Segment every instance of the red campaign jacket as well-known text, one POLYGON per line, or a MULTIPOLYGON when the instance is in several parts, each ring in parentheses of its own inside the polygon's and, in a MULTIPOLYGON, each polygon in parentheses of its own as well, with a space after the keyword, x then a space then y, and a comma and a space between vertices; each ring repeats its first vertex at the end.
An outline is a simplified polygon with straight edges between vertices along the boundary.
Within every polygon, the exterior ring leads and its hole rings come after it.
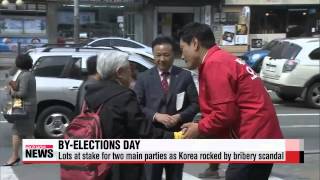
POLYGON ((203 116, 199 123, 199 130, 202 135, 218 138, 230 138, 253 139, 274 139, 283 138, 282 134, 273 104, 261 80, 254 72, 254 71, 239 59, 216 46, 210 48, 202 64, 199 69, 199 102, 201 111, 203 116))

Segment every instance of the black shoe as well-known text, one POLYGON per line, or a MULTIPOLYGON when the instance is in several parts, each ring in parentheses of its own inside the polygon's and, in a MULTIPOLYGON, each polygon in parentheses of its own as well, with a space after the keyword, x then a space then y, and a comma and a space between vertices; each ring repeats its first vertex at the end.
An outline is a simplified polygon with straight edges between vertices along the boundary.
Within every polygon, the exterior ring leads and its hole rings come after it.
POLYGON ((13 166, 17 165, 20 161, 22 159, 18 158, 16 160, 11 163, 6 163, 1 166, 13 166))

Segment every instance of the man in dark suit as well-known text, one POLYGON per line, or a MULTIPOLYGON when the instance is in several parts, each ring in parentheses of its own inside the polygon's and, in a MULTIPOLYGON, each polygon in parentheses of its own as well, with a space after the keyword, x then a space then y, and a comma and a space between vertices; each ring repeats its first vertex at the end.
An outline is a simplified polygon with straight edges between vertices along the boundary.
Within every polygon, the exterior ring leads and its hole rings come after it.
MULTIPOLYGON (((184 123, 192 121, 195 115, 199 112, 198 97, 197 91, 190 72, 179 67, 173 66, 174 56, 174 49, 175 45, 173 40, 168 37, 158 37, 153 41, 152 46, 156 67, 146 71, 139 76, 136 82, 134 89, 137 95, 140 104, 148 120, 152 121, 154 126, 162 128, 173 132, 181 130, 180 126, 184 123)), ((167 180, 182 180, 183 164, 153 164, 151 172, 147 172, 147 178, 154 180, 161 180, 162 176, 163 168, 165 168, 167 180)))

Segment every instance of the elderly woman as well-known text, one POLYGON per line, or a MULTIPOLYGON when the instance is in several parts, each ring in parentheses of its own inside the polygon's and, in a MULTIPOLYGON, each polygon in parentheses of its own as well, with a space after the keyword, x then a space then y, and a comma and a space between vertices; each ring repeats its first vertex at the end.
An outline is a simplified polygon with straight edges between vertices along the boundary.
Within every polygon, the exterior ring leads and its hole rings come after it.
POLYGON ((28 114, 28 118, 15 121, 12 128, 13 132, 12 139, 12 153, 9 159, 4 166, 9 166, 16 165, 20 161, 19 154, 19 149, 21 145, 21 140, 24 138, 32 138, 34 131, 34 125, 37 105, 36 107, 36 82, 35 77, 30 70, 32 67, 32 60, 30 56, 26 54, 17 56, 15 63, 17 67, 22 72, 18 76, 16 81, 12 81, 9 83, 11 96, 14 98, 20 98, 23 100, 24 106, 28 114))
MULTIPOLYGON (((85 99, 89 108, 96 111, 102 103, 103 107, 101 111, 100 116, 103 133, 103 137, 108 139, 117 138, 128 138, 126 139, 135 138, 173 138, 173 133, 167 132, 160 129, 153 129, 150 123, 146 120, 144 115, 138 104, 135 93, 129 88, 131 80, 131 71, 127 54, 119 51, 111 51, 98 55, 97 66, 97 71, 99 75, 99 81, 94 84, 87 85, 85 99)), ((125 164, 121 165, 112 165, 111 177, 107 178, 114 180, 116 179, 121 180, 136 180, 144 179, 144 172, 143 174, 144 165, 125 164)))

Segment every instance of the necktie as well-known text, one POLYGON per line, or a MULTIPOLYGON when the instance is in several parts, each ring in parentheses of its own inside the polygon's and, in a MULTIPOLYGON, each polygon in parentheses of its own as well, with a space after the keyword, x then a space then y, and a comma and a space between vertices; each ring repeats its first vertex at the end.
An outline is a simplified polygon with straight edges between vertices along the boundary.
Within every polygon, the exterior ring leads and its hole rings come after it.
POLYGON ((161 74, 162 78, 161 83, 162 88, 165 94, 167 94, 168 90, 169 90, 168 77, 170 74, 169 72, 162 72, 161 74))

